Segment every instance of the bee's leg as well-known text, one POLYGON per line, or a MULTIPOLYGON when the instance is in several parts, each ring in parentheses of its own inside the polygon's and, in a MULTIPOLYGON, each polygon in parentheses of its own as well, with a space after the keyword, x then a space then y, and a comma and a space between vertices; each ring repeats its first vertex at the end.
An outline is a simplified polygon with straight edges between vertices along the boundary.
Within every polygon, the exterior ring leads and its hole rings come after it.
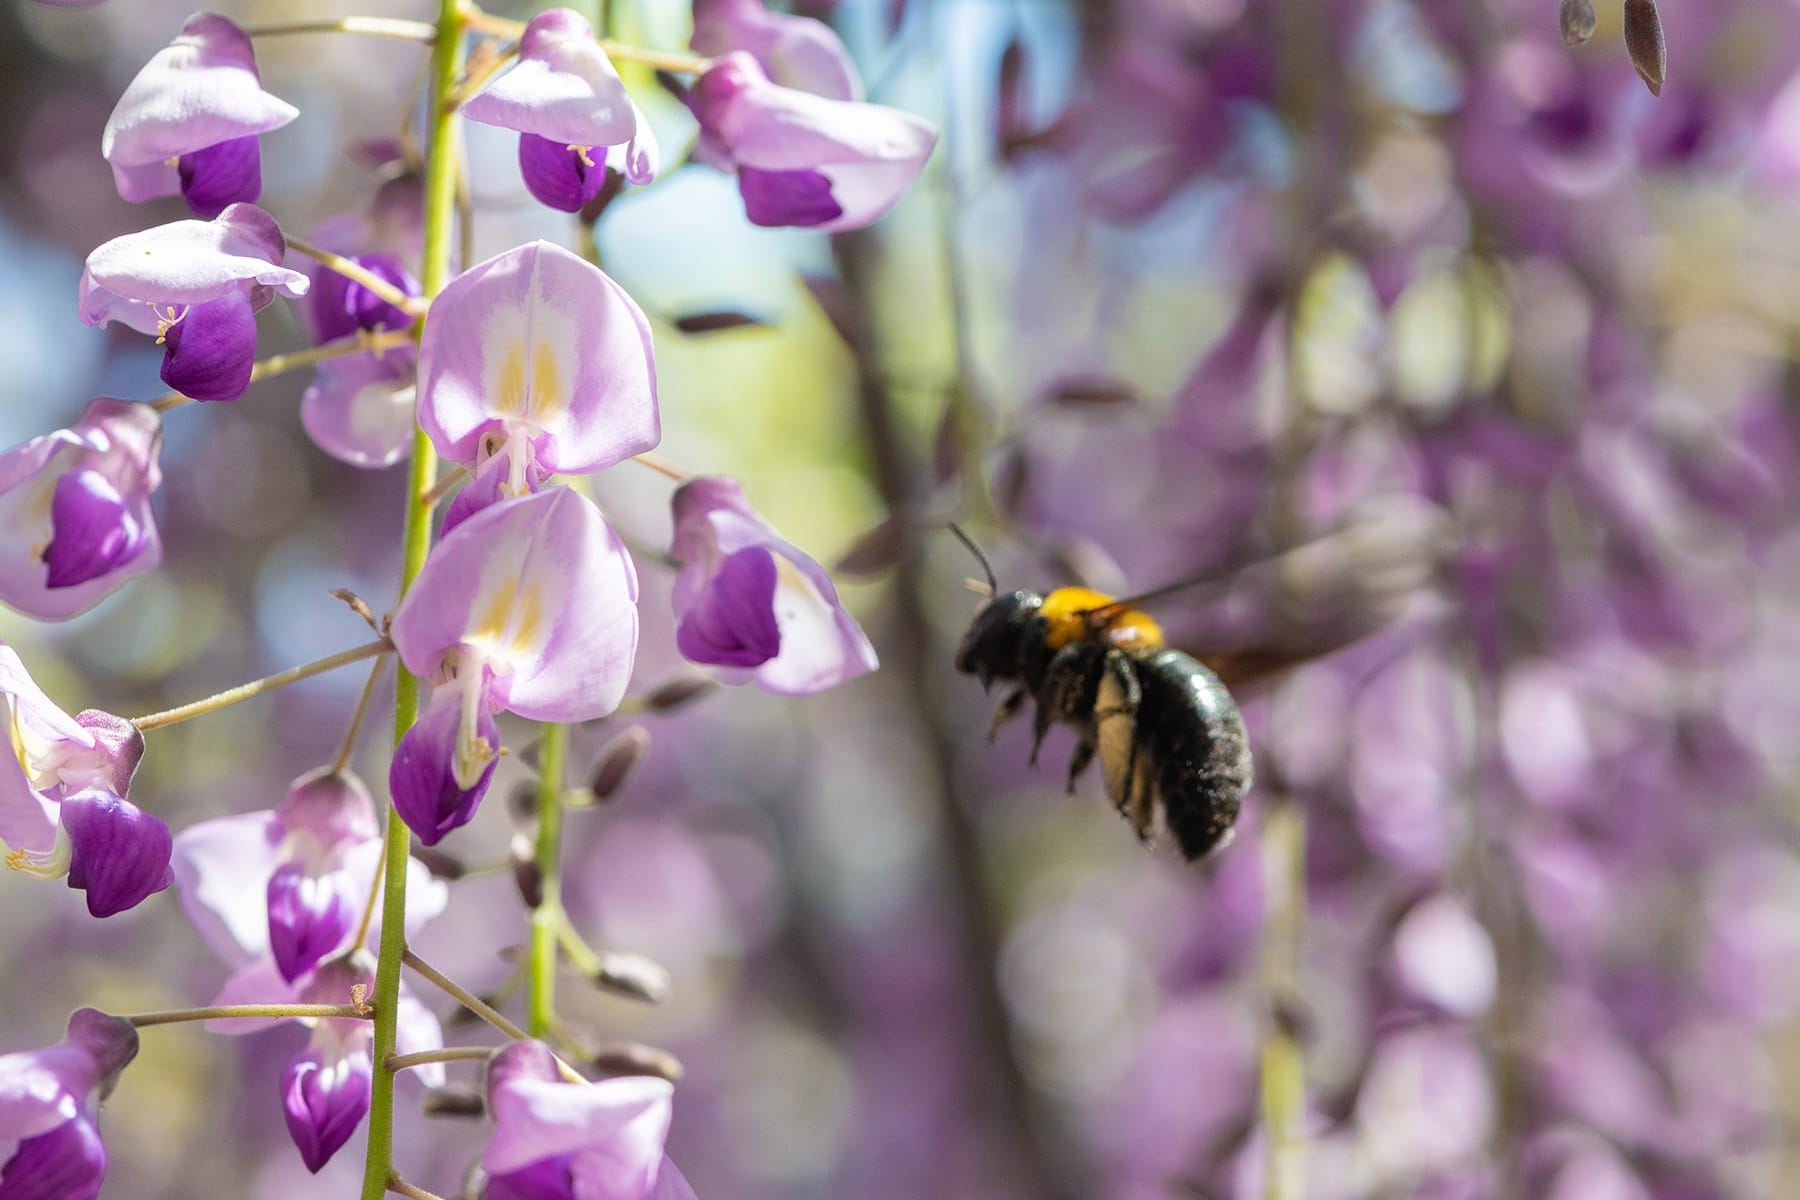
POLYGON ((1021 687, 1007 695, 995 712, 988 729, 987 740, 990 745, 994 742, 1000 729, 1010 720, 1018 715, 1023 706, 1028 693, 1021 687))
POLYGON ((1066 781, 1066 792, 1071 795, 1075 792, 1077 779, 1091 765, 1096 753, 1096 746, 1091 740, 1083 739, 1077 745, 1069 765, 1066 781))
POLYGON ((1030 760, 1032 766, 1036 766, 1041 745, 1051 726, 1056 720, 1079 721, 1091 703, 1092 683, 1089 677, 1093 664, 1092 647, 1077 641, 1060 649, 1053 655, 1045 669, 1033 726, 1033 744, 1030 760))

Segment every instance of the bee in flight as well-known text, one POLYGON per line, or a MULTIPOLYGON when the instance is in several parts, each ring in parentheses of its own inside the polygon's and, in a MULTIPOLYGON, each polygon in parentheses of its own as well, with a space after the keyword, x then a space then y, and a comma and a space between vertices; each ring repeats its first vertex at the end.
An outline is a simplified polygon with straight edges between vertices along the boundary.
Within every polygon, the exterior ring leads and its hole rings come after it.
POLYGON ((1080 587, 1059 588, 1046 595, 1023 590, 1000 594, 984 555, 958 527, 950 528, 982 561, 992 598, 976 615, 954 660, 957 670, 976 676, 987 689, 997 680, 1013 686, 995 715, 988 737, 1034 700, 1032 765, 1052 723, 1072 727, 1078 740, 1067 774, 1068 790, 1098 755, 1110 800, 1148 844, 1166 827, 1186 858, 1194 861, 1226 845, 1253 773, 1247 739, 1237 706, 1216 673, 1193 657, 1167 645, 1157 622, 1134 606, 1173 588, 1120 600, 1080 587))

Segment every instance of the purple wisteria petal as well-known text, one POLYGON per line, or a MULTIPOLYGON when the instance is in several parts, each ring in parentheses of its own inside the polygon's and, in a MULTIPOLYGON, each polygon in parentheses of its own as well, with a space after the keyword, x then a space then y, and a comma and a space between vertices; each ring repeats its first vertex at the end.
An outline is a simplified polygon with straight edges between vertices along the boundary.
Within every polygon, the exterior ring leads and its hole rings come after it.
POLYGON ((696 1194, 672 1161, 665 1156, 657 1172, 655 1185, 647 1195, 645 1200, 697 1200, 696 1194))
POLYGON ((854 229, 870 224, 894 206, 921 171, 937 140, 937 128, 915 115, 883 106, 833 99, 773 84, 749 54, 734 52, 714 61, 695 83, 688 100, 701 127, 701 158, 724 169, 781 173, 812 172, 829 182, 830 198, 841 211, 835 218, 816 220, 824 208, 805 182, 751 179, 763 217, 777 216, 776 193, 803 198, 793 209, 823 231, 854 229))
POLYGON ((58 785, 60 764, 96 748, 96 738, 51 701, 30 676, 15 650, 0 642, 0 716, 6 720, 13 753, 0 755, 0 840, 13 849, 48 853, 56 842, 58 808, 43 792, 58 785))
POLYGON ((107 1156, 96 1129, 89 1120, 77 1118, 65 1121, 50 1132, 24 1139, 0 1169, 0 1200, 95 1200, 105 1177, 107 1156))
POLYGON ((255 361, 257 328, 251 298, 244 292, 231 292, 211 301, 190 306, 181 317, 168 324, 162 338, 165 354, 160 376, 168 386, 198 401, 225 401, 239 398, 250 384, 255 361))
POLYGON ((270 877, 266 889, 271 952, 282 977, 291 983, 319 963, 343 941, 360 917, 359 897, 348 894, 342 874, 311 875, 300 861, 290 861, 279 866, 270 877))
POLYGON ((304 295, 311 285, 306 275, 281 265, 286 242, 273 218, 251 204, 234 204, 211 221, 183 220, 110 240, 89 254, 79 289, 79 319, 88 326, 101 326, 118 319, 137 331, 158 336, 187 306, 203 304, 232 292, 246 292, 254 310, 266 306, 276 291, 293 299, 304 295))
MULTIPOLYGON (((301 1003, 302 988, 283 980, 272 958, 267 955, 234 971, 211 1000, 210 1005, 221 1007, 245 1004, 288 1003, 301 1003)), ((250 1019, 234 1018, 209 1021, 206 1026, 208 1032, 233 1036, 244 1036, 277 1026, 288 1018, 262 1018, 250 1019)), ((301 983, 310 982, 310 977, 303 977, 301 983)))
POLYGON ((726 678, 753 678, 763 689, 782 694, 809 694, 873 670, 878 662, 865 634, 839 603, 833 582, 818 563, 779 536, 752 510, 735 480, 714 477, 689 480, 673 496, 674 524, 673 555, 683 563, 673 588, 678 646, 689 659, 726 668, 726 678), (770 647, 769 622, 775 624, 774 652, 758 664, 751 660, 770 647), (767 587, 766 558, 775 576, 773 587, 767 587))
POLYGON ((65 756, 58 772, 63 788, 77 790, 89 787, 97 787, 122 796, 128 794, 130 784, 144 753, 145 743, 142 732, 130 720, 99 710, 84 710, 75 716, 76 723, 93 737, 93 750, 73 752, 65 756))
POLYGON ((539 14, 529 22, 520 40, 518 64, 464 105, 462 111, 470 119, 575 146, 608 146, 629 141, 637 130, 637 117, 622 82, 585 19, 567 8, 556 8, 539 14))
POLYGON ((284 1118, 291 1137, 309 1171, 317 1173, 354 1133, 369 1108, 373 1068, 368 1054, 333 1057, 316 1046, 309 1046, 286 1064, 280 1082, 284 1118))
POLYGON ((79 792, 62 800, 60 818, 72 846, 67 886, 86 891, 89 911, 95 917, 110 916, 135 906, 150 895, 167 888, 174 880, 171 867, 172 834, 166 824, 119 797, 97 789, 79 792))
POLYGON ((232 203, 257 201, 261 193, 261 161, 259 140, 253 135, 223 142, 182 156, 177 165, 181 192, 193 213, 205 219, 216 217, 232 203))
POLYGON ((606 178, 605 161, 595 162, 584 147, 576 147, 527 133, 520 136, 519 159, 522 177, 529 191, 540 203, 563 212, 577 212, 600 193, 606 178))
POLYGON ((660 171, 661 158, 659 145, 651 126, 633 101, 632 107, 636 115, 637 133, 625 144, 608 147, 606 154, 606 165, 624 176, 628 182, 639 186, 652 182, 660 171))
MULTIPOLYGON (((296 108, 262 90, 249 37, 225 17, 201 12, 189 18, 178 37, 150 60, 121 96, 102 134, 102 154, 113 168, 120 195, 128 201, 145 201, 184 190, 179 163, 184 157, 280 127, 299 115, 296 108)), ((254 199, 261 186, 259 179, 249 195, 233 198, 254 199)))
POLYGON ((358 467, 379 468, 398 462, 410 453, 416 405, 415 354, 409 349, 397 349, 378 356, 369 352, 321 362, 302 398, 300 414, 303 427, 316 445, 334 457, 358 467))
MULTIPOLYGON (((540 466, 551 472, 587 473, 655 447, 660 437, 651 331, 641 310, 610 277, 571 252, 541 241, 506 252, 459 275, 433 303, 421 342, 419 419, 441 456, 466 465, 475 463, 483 438, 489 435, 528 446, 540 466)), ((507 451, 522 456, 524 446, 507 451)))
POLYGON ((831 181, 821 173, 810 170, 768 171, 741 165, 737 172, 740 192, 745 202, 746 215, 753 224, 768 227, 792 226, 811 227, 824 225, 841 217, 844 211, 833 196, 831 181))
POLYGON ((471 742, 482 750, 479 755, 466 754, 460 691, 446 686, 435 693, 431 702, 395 748, 388 781, 394 807, 408 827, 429 847, 472 819, 495 770, 500 739, 498 727, 485 707, 476 715, 471 742), (459 772, 459 758, 473 767, 459 772))
MULTIPOLYGON (((402 984, 397 1011, 396 1054, 411 1054, 442 1049, 444 1045, 442 1026, 435 1014, 402 984)), ((409 1072, 425 1087, 441 1087, 446 1077, 443 1063, 429 1063, 413 1068, 409 1072)))
MULTIPOLYGON (((332 341, 364 330, 399 330, 409 328, 414 321, 412 316, 371 291, 364 285, 334 270, 319 270, 306 300, 318 342, 332 341)), ((398 258, 385 252, 346 256, 349 260, 409 296, 418 296, 421 286, 398 258)))
MULTIPOLYGON (((507 460, 494 457, 478 468, 473 479, 460 489, 446 508, 443 521, 442 534, 447 535, 472 515, 507 498, 504 491, 508 481, 507 460)), ((535 492, 543 481, 533 473, 527 473, 528 490, 535 492)))
POLYGON ((486 1097, 497 1128, 483 1156, 483 1168, 495 1178, 521 1172, 544 1160, 566 1159, 573 1196, 605 1196, 625 1200, 642 1200, 656 1183, 671 1115, 672 1084, 654 1077, 625 1077, 574 1085, 559 1078, 549 1053, 540 1043, 516 1042, 498 1051, 490 1061, 486 1097))
POLYGON ((92 1009, 80 1009, 70 1016, 67 1039, 55 1046, 0 1056, 0 1149, 7 1157, 0 1164, 0 1197, 4 1200, 89 1200, 97 1194, 105 1173, 106 1155, 92 1121, 94 1094, 106 1095, 138 1050, 137 1032, 128 1022, 92 1009))
POLYGON ((227 965, 240 966, 268 956, 270 952, 266 899, 267 881, 278 863, 283 831, 273 812, 265 811, 216 818, 191 825, 174 838, 171 862, 182 907, 201 938, 227 965))
POLYGON ((161 420, 150 406, 100 397, 92 401, 77 424, 0 453, 0 580, 0 602, 39 620, 62 620, 88 610, 130 577, 152 570, 161 562, 162 548, 150 502, 160 483, 161 420))
POLYGON ((451 658, 465 678, 482 669, 491 671, 506 687, 506 707, 532 720, 566 722, 589 720, 613 711, 623 695, 635 656, 638 632, 636 571, 624 546, 591 501, 568 488, 554 489, 494 505, 468 518, 434 548, 394 617, 391 636, 409 670, 435 681, 443 680, 451 658))
POLYGON ((689 45, 698 54, 714 58, 735 50, 750 53, 773 83, 837 100, 858 101, 864 99, 861 78, 839 36, 821 21, 810 18, 769 11, 759 0, 697 0, 693 7, 693 34, 689 45))

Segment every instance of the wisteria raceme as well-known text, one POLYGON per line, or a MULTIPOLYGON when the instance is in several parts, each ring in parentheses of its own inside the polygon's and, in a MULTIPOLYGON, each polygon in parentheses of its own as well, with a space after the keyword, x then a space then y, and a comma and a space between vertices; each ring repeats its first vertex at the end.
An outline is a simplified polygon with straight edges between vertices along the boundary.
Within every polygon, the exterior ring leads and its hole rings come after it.
POLYGON ((107 1170, 107 1155, 95 1125, 95 1100, 111 1093, 121 1072, 135 1058, 139 1047, 137 1031, 125 1020, 85 1007, 70 1015, 65 1040, 54 1046, 0 1056, 0 1195, 21 1200, 89 1200, 98 1195, 107 1170))

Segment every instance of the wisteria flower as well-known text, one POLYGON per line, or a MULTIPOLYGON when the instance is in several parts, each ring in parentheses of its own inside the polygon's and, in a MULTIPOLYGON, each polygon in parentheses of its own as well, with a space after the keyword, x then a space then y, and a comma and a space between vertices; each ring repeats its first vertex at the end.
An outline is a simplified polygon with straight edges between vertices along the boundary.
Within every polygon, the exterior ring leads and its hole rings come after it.
POLYGON ((750 54, 773 83, 837 100, 862 101, 862 80, 839 36, 829 27, 817 19, 770 11, 760 0, 695 0, 690 47, 698 54, 715 58, 735 50, 750 54))
POLYGON ((487 1200, 567 1200, 603 1196, 611 1200, 672 1200, 693 1194, 667 1159, 663 1149, 670 1123, 672 1085, 655 1077, 625 1077, 578 1084, 563 1078, 550 1051, 540 1042, 514 1042, 498 1051, 489 1062, 487 1080, 488 1107, 497 1128, 482 1158, 488 1178, 487 1200))
MULTIPOLYGON (((365 351, 322 362, 301 400, 301 422, 316 444, 340 460, 362 467, 386 467, 406 456, 410 449, 415 411, 416 352, 410 344, 401 347, 365 351)), ((413 316, 338 272, 319 268, 305 304, 316 342, 322 343, 357 334, 409 329, 413 316)), ((346 256, 409 297, 419 295, 419 284, 398 257, 380 251, 346 256)))
POLYGON ((71 719, 37 687, 14 649, 0 643, 0 712, 5 718, 12 754, 0 754, 0 841, 11 849, 6 866, 45 879, 66 878, 70 888, 84 891, 90 914, 102 918, 128 909, 169 885, 171 836, 167 825, 123 799, 143 751, 143 737, 128 720, 90 709, 71 719))
POLYGON ((255 359, 256 312, 270 304, 277 291, 293 299, 305 294, 310 282, 304 274, 284 267, 285 239, 271 216, 250 204, 233 204, 211 221, 184 220, 111 240, 90 253, 80 285, 79 314, 84 325, 103 326, 118 319, 137 331, 155 336, 166 351, 160 376, 169 386, 197 400, 235 400, 248 386, 255 359))
POLYGON ((89 609, 131 577, 158 566, 163 550, 149 500, 161 483, 159 456, 162 434, 160 416, 148 405, 97 397, 72 427, 33 439, 0 454, 0 598, 9 607, 39 620, 64 620, 89 609))
POLYGON ((463 106, 462 112, 472 120, 520 132, 520 167, 528 188, 543 204, 573 213, 597 195, 604 181, 607 154, 597 163, 590 152, 597 147, 625 147, 613 161, 633 183, 647 183, 655 176, 657 153, 653 136, 586 20, 568 8, 554 8, 534 16, 520 38, 518 63, 463 106))
MULTIPOLYGON (((203 940, 235 971, 222 994, 235 997, 293 997, 309 970, 352 947, 383 856, 381 829, 368 789, 353 772, 323 768, 299 777, 277 808, 211 819, 186 828, 174 841, 173 870, 183 908, 203 940)), ((412 934, 444 910, 448 891, 416 860, 409 862, 407 929, 412 934)), ((381 916, 379 894, 365 942, 377 940, 381 916)))
POLYGON ((526 494, 554 472, 588 473, 655 447, 660 437, 652 338, 646 317, 621 287, 598 269, 565 249, 536 241, 479 264, 454 279, 433 303, 420 346, 418 419, 441 456, 488 480, 487 499, 526 494))
POLYGON ((695 158, 736 174, 750 222, 765 226, 802 226, 830 232, 865 227, 892 209, 919 174, 937 141, 937 129, 920 117, 885 106, 834 99, 772 83, 752 56, 739 50, 716 60, 700 75, 687 99, 702 129, 695 158))
POLYGON ((128 1021, 84 1007, 70 1015, 65 1040, 53 1046, 0 1056, 0 1196, 10 1200, 94 1200, 106 1175, 107 1156, 95 1124, 96 1104, 110 1094, 121 1072, 138 1054, 138 1033, 128 1021))
POLYGON ((717 666, 734 682, 752 680, 769 692, 808 695, 875 669, 877 658, 863 631, 841 605, 829 576, 817 562, 778 536, 750 506, 734 480, 711 477, 690 480, 675 491, 673 555, 683 563, 673 588, 678 648, 690 661, 717 666))
POLYGON ((298 116, 297 108, 262 90, 251 41, 244 31, 221 15, 203 12, 190 16, 176 39, 153 57, 123 93, 102 134, 102 154, 112 167, 119 194, 128 201, 145 201, 179 193, 198 216, 211 219, 235 202, 255 202, 261 191, 259 135, 287 124, 298 116))
POLYGON ((570 722, 594 719, 616 709, 630 675, 638 640, 637 577, 626 549, 591 501, 565 487, 495 504, 468 518, 435 546, 392 621, 391 636, 407 668, 435 687, 425 711, 397 747, 389 777, 393 803, 410 828, 429 846, 471 819, 492 775, 500 740, 493 714, 506 709, 537 721, 570 722))

